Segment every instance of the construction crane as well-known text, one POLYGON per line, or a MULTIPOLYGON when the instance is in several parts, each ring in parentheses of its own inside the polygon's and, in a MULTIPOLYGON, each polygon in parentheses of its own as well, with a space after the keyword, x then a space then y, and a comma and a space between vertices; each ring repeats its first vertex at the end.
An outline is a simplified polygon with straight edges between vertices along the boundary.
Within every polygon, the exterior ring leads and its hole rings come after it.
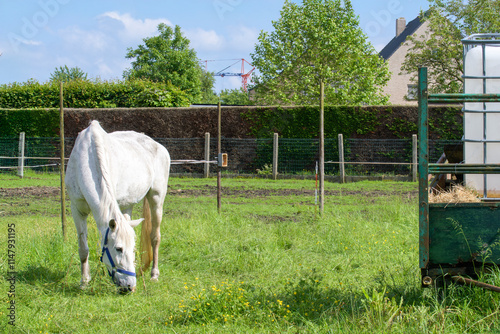
MULTIPOLYGON (((247 92, 248 86, 248 81, 251 76, 252 72, 256 69, 255 68, 252 64, 245 60, 246 59, 240 58, 242 59, 229 59, 232 61, 236 60, 236 62, 219 71, 215 73, 214 72, 214 76, 218 76, 222 77, 229 76, 236 76, 241 77, 242 81, 242 89, 246 92, 247 92), (235 65, 239 63, 241 60, 241 72, 225 72, 226 70, 235 65), (252 67, 251 70, 245 73, 245 63, 246 63, 252 67)), ((205 60, 205 70, 207 70, 208 64, 208 62, 217 61, 219 60, 216 60, 205 60)), ((220 60, 221 61, 229 61, 227 60, 220 60)))

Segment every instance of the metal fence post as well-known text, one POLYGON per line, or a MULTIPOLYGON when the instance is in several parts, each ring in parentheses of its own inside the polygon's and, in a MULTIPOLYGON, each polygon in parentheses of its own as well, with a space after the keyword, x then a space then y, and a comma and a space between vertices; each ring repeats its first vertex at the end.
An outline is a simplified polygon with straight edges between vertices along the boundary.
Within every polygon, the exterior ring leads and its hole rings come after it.
POLYGON ((204 164, 204 174, 205 178, 208 178, 210 175, 210 163, 208 162, 210 159, 210 133, 206 132, 208 133, 205 133, 205 143, 204 160, 206 161, 204 164))
POLYGON ((412 182, 417 182, 418 159, 418 153, 417 149, 418 147, 417 136, 418 135, 414 134, 412 136, 412 182))
POLYGON ((18 173, 17 173, 20 178, 23 178, 24 174, 24 164, 25 158, 24 160, 25 148, 25 132, 21 132, 19 138, 19 148, 18 153, 19 151, 18 158, 19 156, 18 163, 18 173))
POLYGON ((419 190, 419 263, 421 269, 427 267, 429 260, 429 202, 428 195, 429 197, 428 163, 429 159, 428 132, 428 83, 427 68, 423 67, 419 68, 418 81, 418 96, 419 126, 419 160, 418 170, 419 190))
POLYGON ((339 160, 339 171, 340 183, 345 183, 345 174, 344 155, 343 135, 344 134, 338 134, 338 140, 339 160))
POLYGON ((278 143, 278 133, 274 133, 273 142, 273 160, 272 171, 273 179, 276 180, 277 180, 278 174, 278 148, 279 150, 278 143))

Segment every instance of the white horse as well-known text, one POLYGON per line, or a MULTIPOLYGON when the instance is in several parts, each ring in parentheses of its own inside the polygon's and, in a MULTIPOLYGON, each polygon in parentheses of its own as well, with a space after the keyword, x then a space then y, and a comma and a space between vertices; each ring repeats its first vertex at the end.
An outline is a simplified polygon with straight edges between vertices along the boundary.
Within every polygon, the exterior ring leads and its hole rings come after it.
POLYGON ((133 228, 142 222, 142 255, 143 271, 147 269, 152 259, 151 280, 157 280, 159 275, 158 258, 160 239, 160 228, 164 200, 166 195, 170 166, 170 157, 167 149, 145 135, 130 131, 106 133, 97 121, 92 121, 88 127, 79 133, 68 163, 65 182, 71 202, 71 209, 78 236, 79 254, 81 262, 82 288, 91 280, 88 260, 89 250, 87 239, 87 217, 91 211, 100 232, 103 247, 101 261, 104 262, 113 281, 121 291, 134 291, 136 285, 135 262, 135 233, 133 228), (131 220, 132 207, 144 198, 143 219, 131 220))

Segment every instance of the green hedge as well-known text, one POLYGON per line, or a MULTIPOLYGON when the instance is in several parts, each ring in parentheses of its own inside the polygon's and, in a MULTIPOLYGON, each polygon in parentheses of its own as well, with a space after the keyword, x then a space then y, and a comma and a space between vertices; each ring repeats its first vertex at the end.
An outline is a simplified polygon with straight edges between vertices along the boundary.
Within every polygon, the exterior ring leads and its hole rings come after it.
MULTIPOLYGON (((416 106, 380 106, 372 107, 326 106, 325 111, 325 138, 336 138, 339 133, 344 134, 344 138, 371 138, 386 139, 409 138, 418 132, 417 125, 418 115, 416 106)), ((232 110, 225 109, 223 129, 237 129, 235 137, 271 138, 275 132, 282 138, 318 138, 319 130, 319 109, 314 107, 239 107, 232 110), (237 117, 226 117, 230 114, 237 117)), ((59 130, 59 109, 50 108, 13 110, 0 108, 0 137, 18 136, 19 132, 26 132, 26 136, 37 137, 49 137, 58 136, 59 130)), ((431 139, 460 139, 462 135, 462 116, 461 107, 457 106, 430 107, 430 117, 429 124, 431 139)), ((165 113, 165 109, 152 109, 147 109, 149 117, 156 120, 160 125, 162 120, 170 124, 169 129, 176 134, 180 132, 199 133, 210 132, 210 125, 205 122, 196 121, 201 119, 206 120, 207 108, 183 108, 184 122, 177 119, 172 124, 171 113, 176 113, 176 109, 171 109, 169 113, 165 113), (175 127, 184 129, 176 132, 175 127)), ((133 119, 133 115, 137 113, 139 117, 144 117, 144 111, 138 112, 132 108, 127 110, 128 119, 133 119)), ((143 129, 139 126, 134 130, 146 132, 152 128, 143 129)), ((121 112, 117 110, 114 115, 121 112)))
POLYGON ((59 110, 51 108, 52 109, 34 109, 12 110, 0 110, 0 137, 9 137, 11 136, 18 137, 20 132, 25 132, 27 137, 59 137, 59 125, 60 121, 59 116, 59 110))
MULTIPOLYGON (((318 107, 305 107, 284 108, 280 107, 276 109, 272 108, 266 108, 256 109, 246 113, 245 114, 246 119, 252 123, 252 135, 259 138, 266 137, 271 137, 273 133, 279 133, 282 138, 317 138, 319 131, 319 111, 318 107)), ((365 112, 361 109, 340 106, 336 107, 325 107, 325 137, 330 137, 335 136, 339 133, 350 133, 370 131, 375 118, 373 114, 365 112)))
MULTIPOLYGON (((136 107, 188 107, 190 103, 188 95, 183 91, 169 83, 155 83, 148 81, 139 81, 109 82, 73 81, 64 84, 64 107, 71 108, 98 108, 123 107, 127 108, 136 107)), ((39 108, 59 108, 59 93, 60 89, 58 83, 46 83, 42 84, 35 81, 31 81, 21 84, 16 83, 0 86, 0 108, 26 109, 39 108)))
MULTIPOLYGON (((411 138, 412 134, 418 134, 418 113, 417 106, 324 106, 325 138, 336 138, 339 133, 343 133, 345 138, 380 138, 384 139, 399 138, 411 138)), ((273 133, 278 133, 283 138, 318 138, 319 130, 319 107, 305 107, 298 107, 256 108, 243 112, 243 116, 251 125, 250 135, 259 138, 273 137, 273 133)), ((430 137, 436 139, 460 139, 463 132, 463 122, 461 106, 441 106, 429 108, 430 117, 429 122, 430 137)))

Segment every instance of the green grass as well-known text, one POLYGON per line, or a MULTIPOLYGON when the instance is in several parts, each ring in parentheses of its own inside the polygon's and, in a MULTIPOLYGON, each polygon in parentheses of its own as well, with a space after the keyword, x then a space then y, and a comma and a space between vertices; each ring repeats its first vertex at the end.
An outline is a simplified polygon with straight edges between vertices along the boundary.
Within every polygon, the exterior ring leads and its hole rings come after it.
POLYGON ((59 174, 55 173, 41 173, 30 170, 25 170, 23 178, 18 177, 15 172, 4 172, 0 173, 0 188, 11 188, 41 186, 45 186, 60 187, 60 178, 59 174))
MULTIPOLYGON (((7 244, 8 224, 15 224, 17 282, 15 286, 16 328, 8 325, 7 306, 0 307, 0 333, 138 333, 408 333, 483 333, 500 331, 500 295, 477 288, 452 286, 442 293, 420 287, 418 263, 417 184, 397 182, 362 182, 342 185, 326 183, 325 214, 320 216, 314 204, 314 181, 295 180, 223 179, 222 213, 216 213, 215 179, 172 178, 165 205, 160 256, 160 280, 150 283, 148 276, 138 278, 137 292, 127 295, 118 295, 99 260, 98 234, 93 219, 89 219, 91 282, 85 290, 79 290, 80 272, 75 229, 69 214, 67 242, 62 241, 59 215, 60 205, 56 195, 0 196, 0 245, 7 244)), ((1 187, 58 186, 59 178, 53 175, 31 175, 32 179, 22 180, 0 174, 1 187)), ((0 304, 8 305, 7 251, 3 245, 0 258, 0 304)), ((495 273, 482 278, 488 283, 500 285, 500 273, 495 273)))

